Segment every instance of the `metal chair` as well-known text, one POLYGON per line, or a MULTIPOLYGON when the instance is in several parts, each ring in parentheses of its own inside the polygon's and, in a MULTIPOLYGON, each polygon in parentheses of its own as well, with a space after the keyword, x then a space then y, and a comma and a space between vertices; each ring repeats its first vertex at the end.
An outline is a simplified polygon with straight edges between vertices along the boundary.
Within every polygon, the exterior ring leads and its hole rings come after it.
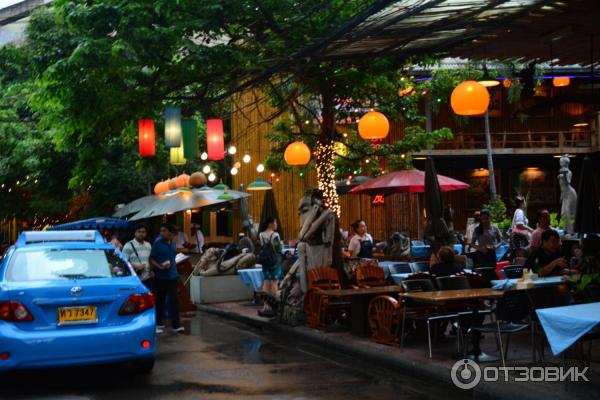
POLYGON ((512 265, 510 266, 504 267, 502 270, 504 274, 504 276, 508 279, 519 279, 522 277, 523 273, 523 266, 518 266, 512 265))
POLYGON ((473 272, 481 275, 486 282, 490 285, 490 286, 487 287, 491 287, 491 282, 493 280, 497 280, 498 278, 495 272, 495 268, 491 267, 475 267, 474 269, 473 267, 473 272))
POLYGON ((439 290, 451 290, 470 289, 469 280, 464 276, 460 276, 456 275, 458 276, 454 276, 438 277, 436 278, 436 282, 439 290))
MULTIPOLYGON (((530 316, 531 312, 529 302, 526 291, 510 290, 504 292, 503 296, 498 302, 496 306, 496 321, 491 323, 471 327, 471 329, 482 333, 494 333, 500 346, 500 350, 502 361, 502 365, 506 367, 506 360, 508 353, 510 335, 516 333, 523 331, 529 328, 531 324, 522 321, 530 316), (502 334, 506 334, 506 344, 504 348, 502 338, 502 334)), ((467 346, 464 346, 464 352, 463 356, 466 357, 467 346)))
MULTIPOLYGON (((407 317, 413 320, 422 320, 426 321, 428 339, 429 357, 432 358, 431 323, 456 320, 459 314, 451 313, 440 313, 437 308, 429 306, 421 306, 414 303, 405 298, 403 306, 403 315, 401 327, 401 339, 400 348, 403 350, 405 330, 405 325, 407 317)), ((414 279, 402 281, 403 286, 406 292, 411 292, 434 291, 435 288, 431 279, 414 279)), ((458 351, 460 351, 460 342, 458 342, 458 351)))
POLYGON ((390 273, 391 274, 409 274, 413 272, 411 265, 407 262, 401 262, 399 263, 395 263, 389 267, 390 273))

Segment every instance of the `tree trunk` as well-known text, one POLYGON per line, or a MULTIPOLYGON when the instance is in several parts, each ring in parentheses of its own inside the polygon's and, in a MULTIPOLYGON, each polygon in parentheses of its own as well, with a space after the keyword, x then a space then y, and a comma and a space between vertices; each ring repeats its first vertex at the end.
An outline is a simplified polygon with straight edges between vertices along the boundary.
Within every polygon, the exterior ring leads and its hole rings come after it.
POLYGON ((325 206, 335 213, 339 218, 340 214, 339 200, 336 188, 336 181, 334 159, 334 146, 333 144, 335 136, 335 104, 334 99, 330 93, 324 93, 322 96, 322 109, 321 134, 315 150, 316 164, 318 187, 323 193, 325 206))

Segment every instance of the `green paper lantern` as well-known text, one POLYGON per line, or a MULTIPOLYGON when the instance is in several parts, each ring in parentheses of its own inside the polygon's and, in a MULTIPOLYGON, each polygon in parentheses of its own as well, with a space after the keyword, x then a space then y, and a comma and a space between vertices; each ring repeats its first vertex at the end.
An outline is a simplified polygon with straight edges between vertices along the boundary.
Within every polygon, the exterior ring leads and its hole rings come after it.
POLYGON ((183 119, 181 123, 182 127, 182 132, 184 157, 189 160, 193 160, 197 157, 199 145, 198 139, 197 128, 197 121, 194 119, 183 119))

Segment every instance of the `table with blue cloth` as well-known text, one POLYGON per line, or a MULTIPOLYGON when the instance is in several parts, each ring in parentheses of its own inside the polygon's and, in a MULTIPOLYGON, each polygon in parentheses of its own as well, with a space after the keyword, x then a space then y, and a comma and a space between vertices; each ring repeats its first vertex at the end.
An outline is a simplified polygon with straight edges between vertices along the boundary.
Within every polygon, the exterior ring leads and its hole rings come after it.
POLYGON ((541 309, 535 310, 538 316, 554 355, 559 354, 577 342, 577 340, 589 332, 600 323, 600 301, 595 303, 583 304, 541 309))
MULTIPOLYGON (((532 280, 533 286, 536 287, 540 287, 560 285, 565 283, 561 276, 550 276, 548 277, 540 277, 532 280)), ((519 279, 505 279, 503 280, 492 280, 491 283, 493 289, 498 290, 507 290, 514 289, 518 283, 519 279)))
POLYGON ((255 292, 261 292, 263 287, 264 279, 263 273, 262 271, 262 267, 258 268, 254 268, 242 269, 238 270, 238 274, 245 285, 252 286, 255 292))
MULTIPOLYGON (((421 241, 412 241, 411 251, 412 257, 418 259, 427 257, 428 252, 430 248, 430 246, 421 241)), ((463 244, 454 244, 453 247, 456 254, 459 255, 463 253, 463 244)))

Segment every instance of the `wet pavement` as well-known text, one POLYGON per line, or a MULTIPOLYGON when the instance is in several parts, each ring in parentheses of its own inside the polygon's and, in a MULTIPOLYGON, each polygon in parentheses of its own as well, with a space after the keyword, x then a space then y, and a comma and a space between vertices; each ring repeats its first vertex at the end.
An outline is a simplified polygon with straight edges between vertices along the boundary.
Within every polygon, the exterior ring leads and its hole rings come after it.
POLYGON ((345 399, 400 399, 466 398, 468 393, 444 386, 437 386, 410 376, 403 375, 313 346, 293 344, 282 337, 271 337, 242 325, 199 312, 195 317, 184 321, 188 333, 181 335, 164 334, 159 338, 156 366, 151 375, 136 375, 121 366, 105 366, 101 367, 21 372, 12 374, 0 380, 0 399, 96 399, 100 400, 171 399, 345 399))

